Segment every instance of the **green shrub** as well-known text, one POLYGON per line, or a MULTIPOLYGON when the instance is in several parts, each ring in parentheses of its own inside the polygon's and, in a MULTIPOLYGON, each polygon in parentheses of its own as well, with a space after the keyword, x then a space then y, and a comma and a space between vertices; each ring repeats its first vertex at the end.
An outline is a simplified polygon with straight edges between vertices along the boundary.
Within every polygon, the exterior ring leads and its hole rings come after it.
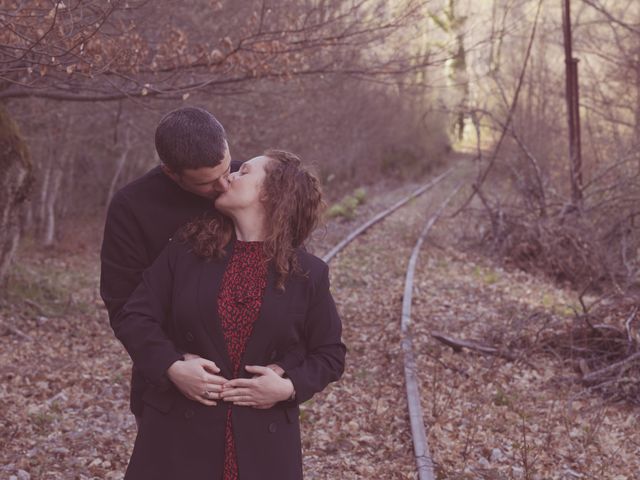
POLYGON ((326 214, 328 218, 336 218, 341 217, 350 220, 355 218, 357 207, 365 201, 366 197, 366 190, 363 188, 358 188, 350 195, 343 198, 340 202, 336 203, 329 207, 326 214))
POLYGON ((326 214, 328 218, 342 217, 346 218, 350 215, 345 206, 340 203, 336 203, 331 206, 327 210, 326 214))
POLYGON ((365 203, 366 197, 366 190, 363 188, 359 188, 354 191, 353 196, 358 202, 360 204, 361 204, 365 203))

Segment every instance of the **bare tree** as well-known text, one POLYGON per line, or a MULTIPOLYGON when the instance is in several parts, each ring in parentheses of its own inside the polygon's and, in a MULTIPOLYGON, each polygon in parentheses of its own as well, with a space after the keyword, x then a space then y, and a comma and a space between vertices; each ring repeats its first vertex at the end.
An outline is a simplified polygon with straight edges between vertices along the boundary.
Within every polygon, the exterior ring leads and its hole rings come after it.
POLYGON ((8 59, 0 65, 0 78, 4 83, 0 98, 40 97, 60 100, 91 101, 158 96, 184 96, 203 88, 228 94, 260 78, 278 78, 340 72, 351 74, 395 74, 407 68, 403 58, 381 59, 375 63, 341 63, 340 51, 352 51, 384 38, 403 25, 415 13, 417 2, 408 1, 391 17, 376 15, 385 2, 333 0, 331 8, 322 1, 317 7, 314 2, 192 2, 190 9, 170 10, 168 2, 124 1, 101 2, 85 0, 48 2, 39 0, 24 2, 13 1, 4 7, 0 50, 8 59), (214 20, 224 14, 227 21, 214 20))
POLYGON ((448 107, 453 113, 452 133, 457 140, 463 140, 465 125, 465 120, 469 110, 469 99, 470 89, 467 68, 467 58, 465 42, 465 25, 468 17, 460 14, 460 7, 456 8, 456 0, 447 0, 447 3, 441 14, 431 13, 430 18, 449 38, 450 47, 448 63, 448 77, 450 82, 449 89, 450 105, 448 107))

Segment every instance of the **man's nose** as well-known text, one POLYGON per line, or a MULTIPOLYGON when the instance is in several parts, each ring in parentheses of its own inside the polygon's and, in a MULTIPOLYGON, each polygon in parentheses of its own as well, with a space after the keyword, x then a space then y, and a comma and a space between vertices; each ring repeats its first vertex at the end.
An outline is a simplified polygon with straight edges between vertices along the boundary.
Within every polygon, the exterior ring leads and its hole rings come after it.
POLYGON ((218 186, 219 190, 224 192, 228 190, 230 181, 231 181, 231 175, 227 176, 224 177, 219 179, 218 186))
POLYGON ((233 183, 238 176, 238 172, 232 172, 227 176, 225 180, 226 180, 227 187, 232 183, 233 183))

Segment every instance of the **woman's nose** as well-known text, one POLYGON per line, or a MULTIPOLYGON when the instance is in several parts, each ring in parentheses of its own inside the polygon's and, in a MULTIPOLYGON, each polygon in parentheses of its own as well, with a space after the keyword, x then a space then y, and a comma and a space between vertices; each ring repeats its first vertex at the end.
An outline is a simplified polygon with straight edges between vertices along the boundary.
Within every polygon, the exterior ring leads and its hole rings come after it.
POLYGON ((229 186, 230 179, 230 175, 228 176, 220 177, 217 181, 213 186, 213 190, 217 192, 225 192, 228 190, 229 186))

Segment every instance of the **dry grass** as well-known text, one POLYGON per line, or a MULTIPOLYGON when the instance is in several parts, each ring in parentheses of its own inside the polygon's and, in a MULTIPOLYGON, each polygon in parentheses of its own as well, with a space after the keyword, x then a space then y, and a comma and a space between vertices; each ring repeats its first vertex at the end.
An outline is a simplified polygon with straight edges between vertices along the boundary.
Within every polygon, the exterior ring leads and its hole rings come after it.
POLYGON ((574 321, 573 310, 577 307, 576 292, 558 289, 543 280, 519 271, 506 271, 485 258, 448 247, 435 248, 433 244, 444 245, 447 241, 447 230, 442 224, 422 255, 416 308, 415 338, 420 370, 424 372, 422 388, 430 439, 440 478, 545 479, 597 478, 602 479, 632 479, 640 468, 637 449, 640 444, 639 422, 635 408, 625 403, 608 403, 595 393, 583 388, 570 358, 550 351, 548 340, 558 332, 571 332, 574 321), (517 355, 517 360, 513 362, 467 350, 458 353, 430 337, 433 330, 448 332, 453 336, 504 348, 517 355))

